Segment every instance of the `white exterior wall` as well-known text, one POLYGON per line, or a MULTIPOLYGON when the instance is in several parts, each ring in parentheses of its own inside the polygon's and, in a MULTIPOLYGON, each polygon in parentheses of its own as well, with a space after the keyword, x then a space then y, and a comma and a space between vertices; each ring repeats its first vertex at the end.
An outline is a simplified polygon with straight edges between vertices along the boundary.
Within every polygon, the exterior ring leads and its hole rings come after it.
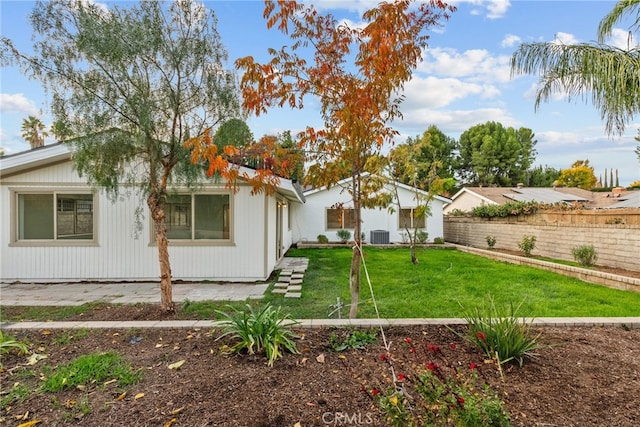
MULTIPOLYGON (((292 224, 293 242, 306 241, 316 241, 319 234, 323 234, 331 241, 339 241, 335 230, 326 230, 326 209, 331 207, 337 203, 342 203, 345 208, 353 208, 349 193, 338 185, 327 190, 313 191, 305 193, 306 200, 304 205, 295 205, 292 224)), ((402 242, 402 233, 405 229, 399 229, 398 212, 390 213, 387 209, 362 209, 362 230, 365 234, 365 241, 370 241, 370 230, 382 230, 389 231, 389 242, 402 242)), ((442 218, 443 202, 438 199, 433 199, 430 204, 432 215, 426 218, 426 229, 429 241, 444 235, 442 218)), ((412 192, 404 188, 399 188, 400 203, 403 208, 416 208, 416 201, 412 192)))
MULTIPOLYGON (((41 191, 82 190, 91 191, 84 179, 77 176, 70 161, 65 162, 5 177, 2 181, 0 197, 0 280, 4 282, 23 281, 46 282, 79 281, 121 281, 159 280, 159 268, 157 250, 152 237, 152 225, 145 201, 140 202, 135 191, 115 203, 110 202, 103 191, 97 190, 94 200, 95 246, 52 246, 44 244, 12 245, 10 232, 13 218, 10 212, 15 206, 11 199, 13 191, 37 190, 41 191), (144 217, 141 221, 141 228, 136 239, 134 231, 136 227, 135 211, 138 206, 143 206, 144 217)), ((170 261, 174 280, 251 281, 267 279, 275 265, 275 197, 263 195, 250 195, 249 187, 241 187, 237 193, 231 192, 232 207, 231 222, 233 237, 231 244, 224 243, 214 246, 196 243, 188 246, 169 243, 170 261)), ((292 243, 285 214, 283 233, 284 252, 292 243)), ((230 192, 222 185, 208 185, 199 191, 230 192)), ((288 206, 296 203, 287 202, 288 206)))
POLYGON ((474 208, 478 206, 482 206, 490 204, 496 204, 496 203, 481 198, 469 192, 463 192, 444 208, 444 214, 447 214, 456 209, 461 211, 468 212, 474 208))

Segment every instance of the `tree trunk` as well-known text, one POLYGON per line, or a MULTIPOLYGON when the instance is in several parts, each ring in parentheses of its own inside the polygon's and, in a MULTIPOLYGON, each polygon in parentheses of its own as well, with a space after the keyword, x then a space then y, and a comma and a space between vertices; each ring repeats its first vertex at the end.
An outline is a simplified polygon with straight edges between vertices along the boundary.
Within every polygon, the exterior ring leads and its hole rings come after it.
POLYGON ((161 308, 167 312, 175 312, 175 306, 172 297, 172 278, 171 271, 168 248, 168 240, 166 234, 164 204, 158 194, 150 194, 147 201, 154 224, 154 229, 158 251, 158 256, 160 272, 161 308))
POLYGON ((419 264, 416 254, 415 242, 412 242, 411 245, 410 249, 411 255, 411 260, 412 264, 416 265, 419 264))
POLYGON ((354 176, 352 180, 353 189, 354 215, 354 238, 355 244, 353 249, 350 276, 350 285, 351 303, 349 317, 353 319, 357 317, 358 306, 359 302, 361 263, 361 214, 360 191, 360 176, 354 176))

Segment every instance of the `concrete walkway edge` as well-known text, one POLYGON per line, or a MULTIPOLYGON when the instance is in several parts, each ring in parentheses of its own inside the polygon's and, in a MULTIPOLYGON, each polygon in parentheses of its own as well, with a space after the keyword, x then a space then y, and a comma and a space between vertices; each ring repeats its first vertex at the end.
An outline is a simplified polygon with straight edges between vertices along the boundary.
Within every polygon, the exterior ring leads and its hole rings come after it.
MULTIPOLYGON (((46 329, 118 329, 141 328, 178 328, 191 329, 220 327, 222 322, 209 320, 164 320, 160 321, 68 321, 34 322, 0 322, 0 329, 13 330, 46 329)), ((293 326, 301 328, 352 327, 374 327, 443 325, 463 325, 467 323, 463 318, 405 318, 403 319, 299 319, 293 326)), ((582 318, 547 318, 525 319, 534 326, 549 327, 570 327, 617 326, 629 328, 640 328, 640 317, 586 317, 582 318)))

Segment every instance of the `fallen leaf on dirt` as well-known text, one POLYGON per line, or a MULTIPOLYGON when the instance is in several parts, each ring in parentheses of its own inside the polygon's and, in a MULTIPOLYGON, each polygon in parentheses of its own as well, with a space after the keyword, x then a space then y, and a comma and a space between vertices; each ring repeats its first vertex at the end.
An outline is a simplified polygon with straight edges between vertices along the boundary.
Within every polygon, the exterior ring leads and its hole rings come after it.
POLYGON ((163 424, 163 427, 168 427, 170 426, 178 420, 175 418, 173 418, 163 424))
POLYGON ((138 393, 134 396, 134 400, 140 399, 140 398, 144 397, 145 393, 138 393))
POLYGON ((296 427, 302 427, 300 422, 298 422, 293 426, 296 427))
POLYGON ((342 355, 339 355, 338 358, 345 360, 346 360, 346 356, 342 355))
POLYGON ((184 358, 183 360, 178 361, 169 365, 168 366, 169 369, 176 369, 176 370, 180 368, 185 362, 184 358))
POLYGON ((69 399, 65 401, 65 406, 67 409, 71 409, 77 403, 76 400, 69 399))
POLYGON ((170 412, 172 413, 169 414, 173 415, 176 415, 183 411, 185 407, 183 407, 185 406, 181 407, 170 412))
POLYGON ((80 384, 76 386, 77 389, 81 391, 84 391, 86 388, 87 387, 81 384, 80 384))
POLYGON ((306 402, 306 405, 311 407, 316 406, 313 402, 306 402))
POLYGON ((14 418, 19 421, 28 419, 29 415, 29 410, 22 415, 16 415, 14 418))
POLYGON ((112 383, 114 383, 118 380, 114 379, 111 379, 113 380, 106 381, 104 384, 104 386, 106 386, 112 383))
POLYGON ((18 427, 32 427, 41 422, 40 420, 33 420, 28 422, 19 424, 18 427))
POLYGON ((119 401, 123 400, 126 397, 127 393, 128 392, 124 392, 118 396, 116 400, 119 401))
POLYGON ((159 343, 155 345, 155 348, 160 348, 166 346, 166 345, 162 343, 159 343))
POLYGON ((47 358, 47 355, 40 354, 36 353, 33 353, 28 359, 27 365, 34 365, 39 361, 43 359, 47 358))
POLYGON ((299 361, 296 363, 300 366, 305 366, 308 359, 308 358, 305 357, 303 358, 299 361))
POLYGON ((50 335, 52 332, 49 330, 45 330, 41 333, 44 335, 50 335))
POLYGON ((325 357, 323 353, 320 354, 320 355, 316 357, 317 362, 321 363, 325 363, 325 357))

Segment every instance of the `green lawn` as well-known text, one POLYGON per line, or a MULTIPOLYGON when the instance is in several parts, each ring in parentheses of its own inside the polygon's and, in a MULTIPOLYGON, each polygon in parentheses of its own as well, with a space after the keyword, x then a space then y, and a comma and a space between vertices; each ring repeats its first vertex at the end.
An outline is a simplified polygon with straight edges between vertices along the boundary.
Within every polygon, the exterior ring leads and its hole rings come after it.
MULTIPOLYGON (((498 308, 506 310, 509 306, 523 303, 517 315, 527 317, 617 317, 640 316, 640 293, 616 290, 526 266, 513 265, 450 249, 417 249, 419 265, 412 265, 408 248, 388 249, 365 247, 366 266, 382 318, 435 318, 464 316, 462 307, 470 311, 477 307, 488 306, 490 296, 498 308)), ((271 286, 262 300, 252 300, 247 302, 255 307, 269 303, 281 307, 294 318, 327 318, 338 297, 344 305, 341 317, 347 317, 350 303, 349 278, 351 251, 348 247, 326 249, 291 249, 286 256, 309 258, 309 268, 305 274, 301 299, 288 298, 271 293, 271 286)), ((200 302, 188 301, 181 304, 180 311, 202 319, 216 319, 215 309, 226 310, 228 305, 242 309, 246 302, 200 302)), ((88 304, 80 307, 47 308, 44 315, 38 306, 21 317, 30 319, 63 320, 68 315, 92 309, 96 304, 88 304)), ((363 270, 358 318, 374 318, 375 314, 366 275, 363 270)), ((0 313, 1 320, 10 320, 4 314, 0 313)))
MULTIPOLYGON (((519 315, 530 317, 597 317, 640 316, 640 293, 621 291, 587 283, 547 271, 495 261, 474 255, 446 249, 418 249, 419 265, 411 265, 408 248, 391 249, 365 248, 366 264, 381 317, 391 318, 432 317, 459 317, 463 315, 461 305, 467 309, 484 306, 492 296, 498 308, 522 303, 519 315)), ((304 280, 301 299, 286 299, 279 295, 268 294, 264 300, 283 307, 296 318, 327 318, 330 304, 335 304, 338 296, 345 305, 350 303, 348 279, 351 255, 351 250, 344 248, 326 249, 291 249, 286 256, 307 257, 310 261, 304 280)), ((374 310, 365 274, 363 274, 359 313, 360 318, 375 317, 374 310)), ((345 318, 349 310, 346 306, 342 312, 345 318)))

